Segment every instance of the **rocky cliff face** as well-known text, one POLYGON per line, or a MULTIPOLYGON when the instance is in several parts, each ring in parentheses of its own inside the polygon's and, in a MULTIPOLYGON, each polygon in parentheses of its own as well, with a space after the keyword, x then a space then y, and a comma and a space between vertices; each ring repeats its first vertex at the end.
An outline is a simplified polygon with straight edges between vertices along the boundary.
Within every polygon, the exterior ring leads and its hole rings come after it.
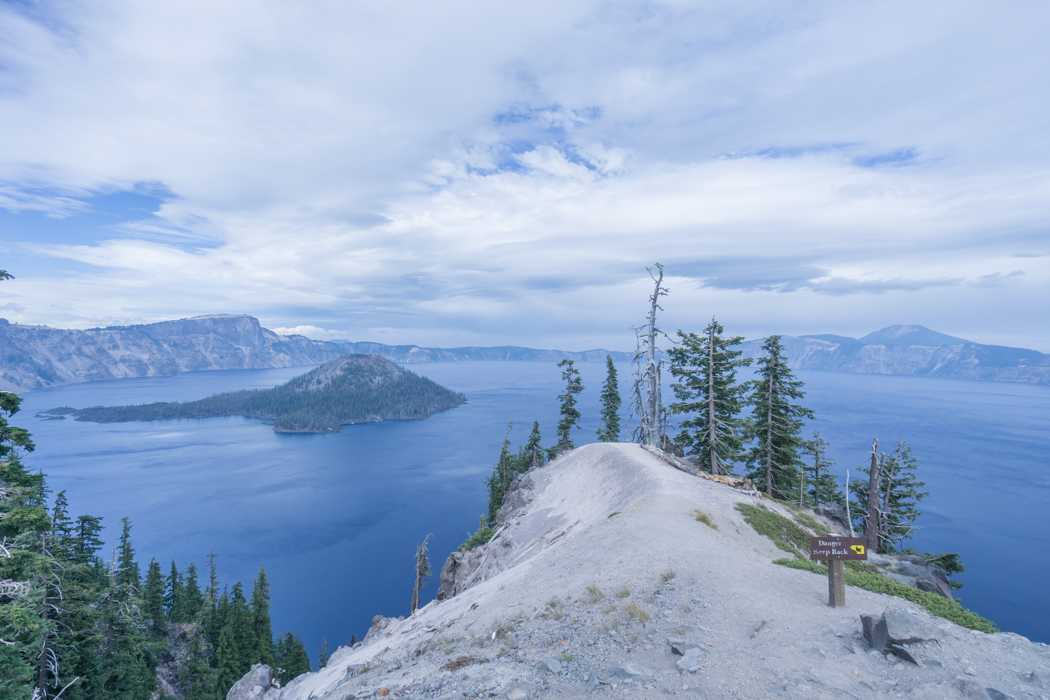
POLYGON ((324 363, 346 352, 343 345, 311 340, 301 336, 284 337, 262 327, 257 319, 244 315, 212 315, 153 324, 82 330, 70 330, 12 324, 0 318, 0 388, 19 391, 87 381, 168 375, 199 370, 275 368, 324 363))
MULTIPOLYGON (((875 374, 921 376, 976 380, 1050 384, 1050 356, 1031 350, 978 344, 932 331, 921 326, 891 326, 859 339, 832 335, 821 335, 796 337, 786 336, 782 338, 789 366, 796 369, 875 374)), ((761 354, 761 340, 745 342, 742 347, 746 356, 757 357, 761 354)))

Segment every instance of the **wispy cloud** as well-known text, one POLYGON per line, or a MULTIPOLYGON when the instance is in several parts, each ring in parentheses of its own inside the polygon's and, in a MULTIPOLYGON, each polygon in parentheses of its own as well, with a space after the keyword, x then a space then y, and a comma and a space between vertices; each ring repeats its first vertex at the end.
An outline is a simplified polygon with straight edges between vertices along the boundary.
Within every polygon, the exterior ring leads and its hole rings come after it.
MULTIPOLYGON (((687 327, 713 315, 754 332, 867 332, 881 322, 915 322, 959 335, 1014 331, 1003 304, 1046 294, 1050 179, 1047 94, 1049 9, 957 6, 743 3, 536 2, 514 7, 471 1, 453 5, 321 2, 294 6, 278 2, 149 4, 112 0, 0 5, 0 209, 41 212, 75 222, 100 207, 99 193, 154 191, 154 210, 57 241, 0 231, 3 246, 34 272, 0 286, 17 320, 85 326, 215 312, 248 312, 279 328, 426 344, 496 342, 572 347, 629 345, 628 328, 643 314, 647 264, 660 260, 678 285, 667 303, 669 320, 687 327), (949 305, 974 294, 964 315, 949 305)), ((1030 330, 1028 344, 1050 349, 1050 335, 1030 330)), ((1026 327, 1050 328, 1043 315, 1026 327)), ((1050 313, 1029 303, 1029 316, 1050 313)))

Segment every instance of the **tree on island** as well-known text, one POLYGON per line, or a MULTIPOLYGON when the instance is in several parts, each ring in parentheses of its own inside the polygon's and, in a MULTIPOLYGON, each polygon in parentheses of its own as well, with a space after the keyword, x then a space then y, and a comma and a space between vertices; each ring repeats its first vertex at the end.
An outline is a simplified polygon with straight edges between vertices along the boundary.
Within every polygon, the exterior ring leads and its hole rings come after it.
POLYGON ((571 438, 571 432, 573 428, 579 429, 581 413, 576 407, 576 396, 584 389, 579 372, 575 369, 573 360, 565 359, 557 363, 559 368, 564 368, 562 378, 566 385, 564 392, 557 397, 561 401, 560 418, 557 428, 558 441, 552 449, 552 453, 556 454, 573 449, 575 445, 571 438))
POLYGON ((813 411, 791 401, 804 398, 803 382, 795 377, 787 365, 780 336, 774 335, 766 339, 762 347, 764 353, 757 361, 758 367, 757 378, 747 384, 750 394, 750 403, 753 408, 751 419, 747 424, 746 437, 755 443, 747 456, 747 462, 752 468, 747 477, 763 485, 766 496, 771 498, 775 496, 785 499, 801 492, 802 486, 800 477, 802 465, 800 453, 807 446, 801 435, 805 420, 813 418, 813 411))
POLYGON ((617 372, 611 356, 607 354, 606 362, 607 374, 606 380, 602 388, 601 399, 600 425, 597 431, 598 440, 602 442, 618 442, 620 438, 620 424, 619 411, 622 401, 619 391, 617 372))
POLYGON ((678 330, 679 346, 670 350, 672 376, 679 380, 672 387, 679 401, 670 405, 671 413, 692 414, 692 418, 682 421, 681 430, 674 441, 688 454, 696 457, 700 467, 714 474, 731 473, 734 462, 740 461, 743 455, 742 421, 738 418, 743 404, 746 387, 736 381, 736 369, 750 365, 750 359, 739 358, 743 352, 731 349, 744 341, 742 337, 723 337, 724 328, 713 318, 702 336, 678 330))

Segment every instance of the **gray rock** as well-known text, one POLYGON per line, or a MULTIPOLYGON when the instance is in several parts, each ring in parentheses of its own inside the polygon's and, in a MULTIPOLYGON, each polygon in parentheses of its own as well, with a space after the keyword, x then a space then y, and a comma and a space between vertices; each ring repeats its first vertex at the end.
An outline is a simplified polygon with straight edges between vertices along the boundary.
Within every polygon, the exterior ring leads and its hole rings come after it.
POLYGON ((509 700, 528 700, 531 696, 531 687, 524 684, 517 684, 507 691, 505 697, 509 700))
POLYGON ((630 678, 649 677, 653 675, 653 671, 633 662, 627 662, 617 667, 615 672, 618 677, 625 678, 630 678))
POLYGON ((895 644, 890 644, 889 647, 890 651, 899 658, 903 660, 911 663, 917 666, 921 666, 918 660, 908 651, 902 646, 895 644))
POLYGON ((693 642, 679 641, 670 644, 671 648, 672 654, 683 656, 690 650, 704 651, 703 647, 693 642))
POLYGON ((562 670, 561 662, 557 659, 553 657, 546 657, 539 662, 538 667, 542 670, 554 674, 560 673, 562 670))
POLYGON ((887 624, 884 616, 862 615, 861 619, 864 637, 868 644, 869 648, 880 653, 885 651, 888 640, 887 624))
POLYGON ((839 525, 845 530, 849 530, 849 522, 845 511, 842 506, 836 503, 826 503, 817 506, 815 510, 816 514, 825 518, 839 525))
POLYGON ((1016 696, 999 690, 995 688, 989 687, 985 689, 991 700, 1016 700, 1016 696))
POLYGON ((1024 680, 1029 684, 1041 689, 1045 687, 1043 679, 1037 671, 1033 670, 1028 674, 1024 676, 1024 680))
POLYGON ((964 676, 956 676, 954 685, 961 698, 971 698, 977 700, 989 700, 989 695, 982 686, 971 678, 964 676))
POLYGON ((886 623, 887 637, 888 641, 898 644, 909 644, 926 641, 937 640, 936 629, 908 610, 897 606, 889 606, 882 615, 886 623))
POLYGON ((600 683, 599 679, 596 673, 592 672, 587 675, 585 681, 585 685, 588 691, 593 692, 599 687, 600 683))
POLYGON ((273 676, 273 671, 269 666, 262 664, 255 664, 244 676, 233 685, 227 694, 227 700, 261 700, 274 697, 279 686, 273 676))
POLYGON ((688 650, 676 664, 679 669, 685 672, 691 673, 695 673, 700 670, 701 666, 700 655, 700 651, 697 647, 688 650))

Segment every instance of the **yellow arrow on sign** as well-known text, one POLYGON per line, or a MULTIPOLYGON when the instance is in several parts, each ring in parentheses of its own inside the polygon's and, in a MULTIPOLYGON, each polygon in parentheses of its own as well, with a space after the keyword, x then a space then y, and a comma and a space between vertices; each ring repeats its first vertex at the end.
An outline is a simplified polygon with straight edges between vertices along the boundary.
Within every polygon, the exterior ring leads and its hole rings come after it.
POLYGON ((865 552, 865 545, 853 545, 850 547, 857 555, 863 555, 865 552))

